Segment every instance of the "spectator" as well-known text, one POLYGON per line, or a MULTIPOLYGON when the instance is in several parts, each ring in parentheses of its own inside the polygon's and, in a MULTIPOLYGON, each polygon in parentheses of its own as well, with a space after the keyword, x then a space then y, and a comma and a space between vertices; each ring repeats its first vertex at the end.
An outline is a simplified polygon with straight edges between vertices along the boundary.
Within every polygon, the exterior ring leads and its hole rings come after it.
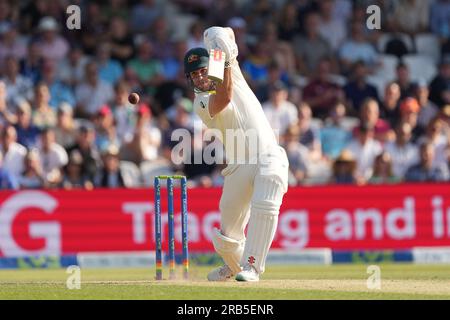
MULTIPOLYGON (((157 59, 161 61, 167 57, 174 55, 174 51, 173 44, 171 40, 173 31, 169 29, 169 24, 167 20, 164 16, 159 16, 154 22, 151 29, 151 36, 150 38, 153 49, 153 54, 155 59, 157 59)), ((188 42, 188 40, 185 41, 188 42)))
POLYGON ((85 73, 85 79, 86 81, 78 85, 75 91, 75 94, 78 105, 77 106, 75 115, 82 118, 92 118, 98 111, 102 105, 107 104, 112 100, 114 96, 113 89, 110 84, 107 83, 100 79, 98 73, 98 65, 94 62, 90 62, 86 64, 85 73))
POLYGON ((326 120, 324 127, 320 129, 320 139, 322 147, 322 151, 325 157, 329 159, 334 159, 338 157, 350 141, 352 137, 351 131, 343 124, 346 112, 345 106, 341 103, 338 103, 331 109, 329 117, 326 120))
POLYGON ((112 111, 113 109, 114 120, 116 125, 117 135, 119 138, 121 144, 130 142, 133 136, 135 126, 136 116, 135 111, 135 107, 129 103, 128 98, 129 93, 130 89, 129 85, 124 81, 119 81, 115 86, 115 96, 112 111))
POLYGON ((279 39, 284 41, 291 42, 295 36, 295 35, 300 33, 300 28, 298 16, 298 12, 294 3, 290 2, 286 2, 279 13, 277 24, 278 26, 278 35, 279 39))
POLYGON ((125 182, 124 176, 121 170, 120 165, 119 154, 119 150, 115 145, 110 145, 107 149, 102 152, 103 168, 99 177, 98 178, 97 186, 105 188, 122 188, 127 186, 125 182))
POLYGON ((331 59, 323 58, 318 65, 316 76, 310 80, 307 86, 303 90, 303 95, 304 101, 310 105, 314 115, 314 117, 324 118, 328 115, 331 108, 338 102, 344 100, 344 93, 338 85, 330 81, 331 59))
POLYGON ((20 62, 20 74, 24 77, 28 79, 35 85, 41 78, 41 68, 43 63, 43 59, 40 46, 37 41, 30 41, 28 44, 26 56, 20 62))
POLYGON ((83 159, 80 153, 76 150, 73 150, 70 155, 67 164, 64 168, 64 176, 61 185, 64 189, 68 190, 78 188, 82 188, 88 190, 92 190, 94 186, 92 182, 87 177, 85 174, 82 174, 82 169, 83 159))
POLYGON ((383 152, 376 157, 374 164, 373 173, 368 182, 370 184, 390 184, 399 182, 400 178, 395 175, 392 170, 392 159, 389 153, 383 152))
POLYGON ((254 36, 253 36, 247 32, 247 24, 244 18, 238 17, 232 17, 228 22, 228 27, 232 28, 234 32, 236 44, 237 44, 239 53, 240 61, 244 61, 247 60, 250 51, 249 46, 251 43, 255 41, 254 36))
POLYGON ((62 168, 66 165, 68 161, 68 157, 66 152, 63 147, 55 142, 55 133, 53 129, 45 128, 41 135, 41 146, 37 149, 42 167, 42 174, 44 178, 47 187, 51 186, 55 187, 55 186, 59 185, 62 180, 62 168))
POLYGON ((307 147, 309 151, 309 156, 312 161, 317 161, 322 158, 320 138, 320 133, 319 128, 315 127, 312 123, 312 112, 310 107, 307 103, 302 103, 298 108, 298 124, 300 131, 300 143, 307 147))
POLYGON ((194 120, 200 120, 198 116, 193 112, 193 104, 191 100, 187 98, 182 97, 177 100, 174 105, 167 109, 166 114, 167 118, 171 123, 175 122, 182 125, 182 127, 190 128, 190 129, 194 128, 194 120))
POLYGON ((57 78, 61 80, 64 83, 72 88, 74 88, 84 80, 85 68, 89 60, 89 58, 84 54, 83 50, 80 46, 76 45, 72 45, 68 56, 63 59, 58 66, 57 70, 58 73, 57 78))
POLYGON ((429 89, 427 84, 423 81, 419 81, 413 88, 414 96, 418 101, 420 106, 420 110, 418 116, 418 126, 425 129, 429 122, 438 114, 439 110, 437 106, 433 102, 429 100, 429 89))
POLYGON ((356 21, 351 23, 351 38, 343 42, 338 54, 340 59, 343 73, 346 74, 351 70, 354 63, 361 60, 368 66, 369 73, 373 73, 373 72, 378 64, 378 55, 375 49, 370 42, 366 40, 364 33, 364 25, 356 21))
POLYGON ((142 0, 132 7, 130 20, 132 31, 135 33, 143 33, 147 31, 152 25, 155 20, 162 14, 161 9, 157 4, 155 0, 142 0))
POLYGON ((420 162, 413 166, 408 169, 405 176, 405 180, 409 182, 444 182, 449 180, 449 174, 447 166, 443 165, 433 166, 435 153, 434 152, 434 146, 430 143, 423 143, 420 148, 420 162))
POLYGON ((319 2, 319 11, 320 15, 319 30, 320 35, 330 44, 333 51, 337 51, 343 41, 347 36, 347 29, 344 20, 340 17, 336 17, 333 15, 334 11, 335 4, 336 4, 334 0, 324 0, 319 2))
POLYGON ((262 106, 265 114, 271 126, 275 131, 279 135, 284 135, 288 127, 296 123, 298 118, 297 110, 294 104, 293 104, 287 100, 288 94, 287 87, 280 81, 276 81, 278 82, 273 83, 270 89, 270 100, 265 102, 262 106))
POLYGON ((430 4, 428 0, 400 0, 397 5, 392 18, 393 26, 395 31, 408 34, 412 36, 417 35, 415 34, 426 32, 429 24, 430 4))
POLYGON ((355 111, 359 112, 362 104, 364 100, 368 98, 372 98, 378 101, 378 96, 377 89, 372 85, 367 83, 366 79, 368 72, 367 68, 363 61, 357 61, 354 65, 352 80, 345 85, 343 89, 345 93, 348 104, 355 111))
MULTIPOLYGON (((390 140, 393 140, 393 133, 390 127, 389 123, 380 118, 380 114, 378 102, 374 98, 369 98, 362 102, 360 113, 360 123, 364 124, 372 128, 373 128, 375 134, 374 138, 379 141, 383 143, 390 140)), ((357 134, 358 127, 356 127, 354 133, 357 134)))
POLYGON ((381 103, 381 108, 380 112, 381 116, 384 120, 388 121, 391 127, 395 127, 400 120, 400 106, 399 108, 400 102, 401 93, 400 86, 395 82, 391 82, 386 85, 383 99, 381 103))
POLYGON ((113 86, 122 76, 124 71, 121 65, 117 60, 111 59, 111 48, 110 44, 106 42, 103 42, 98 45, 96 52, 96 61, 98 65, 99 71, 99 78, 113 86))
POLYGON ((187 40, 187 44, 188 48, 189 49, 197 47, 202 47, 204 46, 203 39, 203 33, 205 29, 205 28, 202 23, 198 20, 191 25, 189 32, 189 35, 187 40))
POLYGON ((416 99, 414 98, 406 98, 401 102, 400 107, 400 122, 404 123, 408 123, 412 128, 412 142, 416 142, 420 136, 424 133, 422 128, 418 126, 418 115, 420 107, 416 99))
POLYGON ((437 35, 442 39, 448 38, 450 35, 450 29, 448 23, 450 20, 450 3, 446 0, 436 0, 431 4, 430 15, 430 28, 433 33, 437 35))
POLYGON ((76 144, 75 144, 67 149, 67 153, 70 154, 75 150, 79 152, 83 159, 82 170, 81 174, 86 176, 90 181, 94 181, 94 179, 98 170, 101 166, 101 160, 98 151, 95 146, 95 131, 92 125, 85 124, 81 126, 78 135, 76 144))
POLYGON ((0 70, 2 70, 3 64, 4 59, 9 56, 14 57, 18 62, 25 57, 27 49, 26 48, 25 42, 18 38, 17 32, 17 28, 14 24, 9 22, 6 22, 0 25, 0 70))
POLYGON ((430 100, 434 103, 440 108, 447 104, 450 104, 450 55, 446 55, 442 60, 439 66, 439 73, 433 80, 430 85, 430 100))
POLYGON ((388 142, 385 146, 385 151, 390 154, 392 161, 392 168, 393 174, 397 177, 404 177, 407 169, 419 161, 419 154, 417 146, 411 142, 412 133, 412 129, 410 125, 406 123, 400 123, 396 128, 396 138, 395 142, 388 142))
POLYGON ((152 161, 158 159, 158 152, 161 141, 161 131, 152 123, 152 115, 149 107, 145 104, 140 104, 137 111, 137 115, 135 131, 132 140, 128 143, 122 146, 121 154, 121 158, 139 164, 143 161, 152 161))
POLYGON ((32 113, 32 124, 41 130, 47 127, 54 127, 57 121, 55 112, 49 105, 50 98, 51 98, 48 86, 44 83, 39 83, 35 88, 35 105, 34 109, 32 113))
POLYGON ((343 150, 341 154, 337 157, 333 163, 332 170, 332 175, 330 183, 335 184, 355 184, 357 181, 356 171, 357 165, 355 160, 351 152, 347 150, 343 150))
POLYGON ((162 62, 162 73, 166 81, 176 81, 181 78, 183 79, 183 84, 185 81, 184 68, 182 63, 184 56, 187 51, 187 42, 184 40, 180 40, 175 42, 174 47, 174 54, 170 56, 164 57, 161 62, 162 62))
POLYGON ((2 156, 3 154, 2 168, 11 174, 14 178, 18 178, 21 174, 24 168, 24 159, 27 152, 26 148, 17 142, 17 134, 15 129, 12 125, 8 125, 3 128, 1 138, 2 156))
POLYGON ((328 42, 322 38, 319 32, 319 26, 320 20, 319 15, 315 12, 311 12, 306 15, 304 21, 305 35, 298 35, 294 37, 292 45, 296 56, 296 61, 298 72, 309 77, 312 76, 317 69, 319 64, 322 59, 332 57, 332 50, 328 42))
POLYGON ((19 189, 19 185, 16 177, 9 172, 10 171, 3 167, 3 155, 1 151, 0 154, 0 190, 15 190, 19 189))
POLYGON ((97 114, 95 119, 96 127, 96 138, 95 143, 97 148, 101 153, 109 148, 109 146, 113 145, 117 148, 120 148, 120 143, 115 126, 113 113, 108 105, 103 105, 100 109, 97 114))
POLYGON ((31 148, 26 154, 24 158, 24 169, 18 179, 19 183, 21 189, 38 189, 47 187, 45 182, 45 178, 37 151, 31 148))
POLYGON ((17 59, 12 56, 10 56, 5 59, 5 63, 4 76, 3 80, 6 86, 7 96, 7 103, 13 106, 17 105, 17 100, 21 99, 25 99, 32 100, 33 95, 32 90, 32 84, 30 80, 26 78, 19 74, 19 65, 17 59))
POLYGON ((38 139, 40 132, 39 128, 35 126, 32 122, 32 117, 31 108, 29 104, 26 100, 23 100, 18 103, 18 105, 16 113, 17 117, 17 123, 15 124, 15 128, 17 132, 18 142, 24 146, 29 149, 34 147, 37 145, 38 139))
POLYGON ((268 76, 268 67, 270 62, 269 58, 270 54, 269 53, 270 49, 265 43, 261 42, 257 42, 252 48, 251 52, 247 60, 243 61, 242 66, 242 70, 252 88, 255 88, 259 85, 267 82, 268 76))
POLYGON ((69 46, 65 38, 59 35, 59 29, 57 21, 53 17, 47 16, 41 19, 38 26, 38 29, 40 33, 39 45, 41 53, 44 59, 54 60, 57 63, 63 59, 67 54, 69 50, 69 46))
POLYGON ((439 117, 436 117, 429 122, 425 135, 418 139, 418 144, 428 143, 432 145, 434 149, 434 159, 433 166, 446 165, 448 160, 448 156, 447 152, 449 144, 449 129, 439 117))
POLYGON ((1 80, 0 81, 0 128, 7 124, 8 123, 14 123, 18 122, 16 117, 11 110, 12 109, 8 103, 7 100, 7 96, 6 87, 5 83, 1 80))
POLYGON ((293 125, 288 128, 286 134, 284 146, 288 157, 289 163, 289 168, 291 172, 295 179, 296 185, 303 183, 304 179, 308 177, 309 151, 306 147, 299 142, 300 138, 300 133, 298 125, 293 125))
POLYGON ((56 63, 50 60, 46 60, 43 64, 42 69, 42 82, 46 84, 48 88, 50 95, 48 103, 52 108, 55 111, 60 104, 65 102, 72 106, 76 106, 76 102, 74 94, 71 88, 58 79, 56 77, 56 63))
POLYGON ((257 96, 258 100, 264 102, 270 99, 270 90, 274 83, 281 81, 285 86, 287 91, 289 83, 289 77, 287 73, 283 71, 280 65, 274 60, 269 63, 268 67, 267 80, 256 84, 255 89, 255 95, 257 96))
POLYGON ((356 160, 357 164, 357 168, 356 172, 357 176, 358 183, 364 183, 371 177, 372 173, 373 166, 375 158, 382 152, 382 146, 378 141, 374 139, 374 128, 364 123, 359 126, 357 137, 352 139, 352 140, 346 148, 353 154, 356 160))
POLYGON ((54 127, 55 134, 55 138, 57 143, 62 146, 66 149, 71 146, 75 144, 76 140, 77 132, 77 127, 73 118, 73 110, 71 106, 63 102, 58 108, 57 115, 57 121, 55 129, 54 127))
POLYGON ((111 52, 111 58, 120 62, 124 67, 128 60, 132 57, 134 52, 133 47, 133 40, 132 36, 129 32, 127 23, 122 17, 116 16, 111 19, 109 26, 108 35, 108 39, 110 40, 111 52))
POLYGON ((401 99, 403 99, 407 97, 411 97, 413 95, 413 91, 414 85, 411 81, 410 76, 408 65, 402 62, 398 63, 398 64, 396 68, 396 72, 397 78, 395 81, 399 84, 401 92, 401 99))

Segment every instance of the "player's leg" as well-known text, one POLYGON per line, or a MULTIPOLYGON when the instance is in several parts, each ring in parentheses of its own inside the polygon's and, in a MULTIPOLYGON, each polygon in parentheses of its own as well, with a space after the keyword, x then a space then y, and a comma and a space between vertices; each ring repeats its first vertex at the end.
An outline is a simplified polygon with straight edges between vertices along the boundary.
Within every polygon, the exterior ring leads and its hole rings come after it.
POLYGON ((253 193, 253 183, 256 167, 248 165, 241 165, 232 173, 225 176, 224 184, 220 203, 221 219, 221 230, 215 229, 213 236, 213 244, 216 251, 222 258, 225 262, 225 266, 214 270, 208 274, 209 281, 220 281, 230 279, 241 270, 240 260, 242 256, 245 243, 245 235, 244 230, 249 218, 251 197, 253 193))
POLYGON ((259 166, 254 182, 254 190, 251 202, 251 209, 250 218, 248 224, 247 237, 243 255, 241 261, 244 270, 236 275, 236 280, 243 281, 258 281, 260 274, 264 272, 266 259, 277 228, 279 211, 283 197, 287 190, 288 168, 288 162, 284 150, 276 151, 266 159, 266 163, 259 166))

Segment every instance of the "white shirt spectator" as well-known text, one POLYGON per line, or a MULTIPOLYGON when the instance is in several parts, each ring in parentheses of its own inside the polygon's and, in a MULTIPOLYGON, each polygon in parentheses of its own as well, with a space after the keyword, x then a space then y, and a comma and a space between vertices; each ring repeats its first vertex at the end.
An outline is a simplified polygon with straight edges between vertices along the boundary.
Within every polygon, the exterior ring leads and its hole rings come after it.
POLYGON ((394 142, 388 142, 385 146, 385 151, 391 155, 392 161, 392 168, 393 174, 397 177, 403 178, 408 168, 416 164, 420 161, 419 152, 417 146, 411 143, 408 143, 402 146, 401 146, 394 142))
POLYGON ((69 50, 69 46, 67 42, 64 38, 60 36, 56 36, 54 40, 50 42, 44 41, 40 41, 39 44, 40 49, 45 60, 46 59, 53 60, 58 62, 64 58, 67 54, 69 50))
POLYGON ((60 145, 56 143, 53 143, 48 151, 49 152, 45 152, 41 146, 38 151, 44 175, 47 176, 52 174, 55 170, 59 170, 68 163, 68 156, 64 148, 60 145))
POLYGON ((330 44, 331 48, 335 51, 339 48, 341 44, 346 37, 347 34, 346 30, 346 26, 343 19, 332 19, 328 21, 321 19, 320 24, 318 29, 319 33, 322 37, 324 39, 330 44))
POLYGON ((78 103, 84 106, 84 111, 94 115, 100 109, 102 105, 109 103, 114 97, 114 93, 113 89, 111 85, 99 79, 96 86, 94 87, 84 82, 76 87, 75 95, 78 103))
POLYGON ((27 153, 27 151, 25 147, 18 143, 14 142, 10 146, 8 150, 4 155, 3 160, 3 168, 13 175, 17 177, 21 176, 24 169, 24 159, 27 153))
POLYGON ((33 85, 31 80, 27 78, 17 74, 14 84, 10 79, 5 77, 3 80, 6 86, 7 100, 8 104, 15 105, 19 99, 27 99, 28 101, 32 101, 34 96, 33 89, 33 85))
POLYGON ((358 139, 353 139, 346 148, 352 153, 355 158, 357 162, 357 174, 365 179, 369 179, 372 175, 372 171, 375 158, 382 152, 382 147, 380 143, 376 140, 370 137, 365 144, 366 145, 362 145, 358 139))
POLYGON ((83 55, 80 59, 76 65, 72 65, 68 59, 63 59, 58 66, 57 71, 57 78, 65 83, 69 84, 76 83, 81 83, 84 79, 85 67, 89 59, 83 55))
POLYGON ((266 101, 262 106, 265 114, 271 126, 275 131, 278 130, 280 134, 284 134, 289 126, 295 124, 298 118, 298 113, 296 108, 294 104, 288 101, 283 101, 280 106, 276 107, 271 101, 266 101))

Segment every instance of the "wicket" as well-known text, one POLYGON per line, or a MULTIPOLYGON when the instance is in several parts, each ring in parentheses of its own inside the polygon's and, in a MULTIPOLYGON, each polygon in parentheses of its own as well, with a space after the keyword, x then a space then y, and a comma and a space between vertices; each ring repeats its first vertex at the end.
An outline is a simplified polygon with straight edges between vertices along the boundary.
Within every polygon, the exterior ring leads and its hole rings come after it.
POLYGON ((181 210, 182 244, 182 261, 184 272, 184 278, 188 279, 189 259, 188 254, 187 203, 187 180, 185 176, 178 175, 168 176, 161 175, 154 178, 155 206, 155 241, 156 247, 155 251, 156 255, 156 280, 162 280, 162 229, 161 220, 161 180, 167 180, 168 206, 168 242, 169 256, 169 279, 175 279, 175 241, 174 222, 173 189, 173 179, 180 180, 181 184, 181 210))

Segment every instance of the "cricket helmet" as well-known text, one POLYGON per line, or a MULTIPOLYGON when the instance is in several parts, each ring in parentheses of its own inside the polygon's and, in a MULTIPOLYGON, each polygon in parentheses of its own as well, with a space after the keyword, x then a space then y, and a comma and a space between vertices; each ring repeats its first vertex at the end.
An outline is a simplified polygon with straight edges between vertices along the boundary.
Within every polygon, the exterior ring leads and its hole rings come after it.
MULTIPOLYGON (((209 54, 206 49, 201 47, 196 47, 198 48, 193 48, 188 51, 185 55, 184 60, 184 71, 188 81, 191 86, 197 91, 203 91, 194 86, 193 82, 190 76, 190 73, 197 70, 208 66, 209 58, 209 54)), ((212 88, 213 87, 214 83, 211 83, 212 88)))

